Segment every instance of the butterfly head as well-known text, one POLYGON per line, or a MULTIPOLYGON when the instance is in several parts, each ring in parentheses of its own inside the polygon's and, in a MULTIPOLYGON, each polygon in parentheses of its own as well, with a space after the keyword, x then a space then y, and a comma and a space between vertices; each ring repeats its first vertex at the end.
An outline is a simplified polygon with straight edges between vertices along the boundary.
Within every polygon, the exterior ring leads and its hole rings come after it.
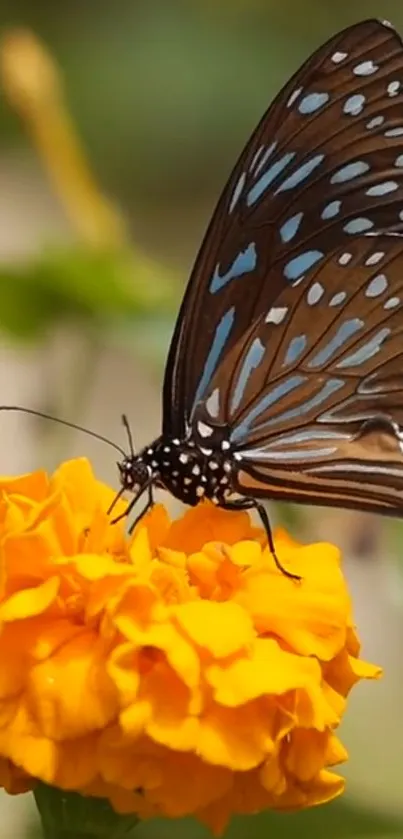
POLYGON ((143 461, 141 454, 133 454, 125 457, 117 464, 119 472, 121 485, 123 490, 128 491, 136 495, 140 495, 145 488, 149 485, 153 475, 153 471, 151 467, 143 461))

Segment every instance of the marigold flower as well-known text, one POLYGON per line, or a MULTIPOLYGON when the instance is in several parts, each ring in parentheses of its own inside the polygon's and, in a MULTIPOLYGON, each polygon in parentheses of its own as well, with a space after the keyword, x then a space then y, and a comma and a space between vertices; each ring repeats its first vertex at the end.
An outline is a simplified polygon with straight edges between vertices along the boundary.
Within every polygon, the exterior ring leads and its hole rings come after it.
POLYGON ((339 551, 329 544, 299 545, 279 529, 275 537, 277 554, 283 565, 303 578, 299 584, 283 575, 276 567, 261 529, 253 527, 247 513, 224 512, 205 501, 173 523, 162 505, 156 505, 127 538, 123 522, 112 526, 106 513, 114 491, 96 480, 86 459, 65 462, 50 479, 44 472, 0 480, 1 555, 0 560, 0 784, 13 793, 33 788, 38 780, 59 788, 108 799, 117 812, 175 817, 193 814, 218 833, 222 832, 233 813, 251 813, 268 808, 297 809, 328 801, 342 792, 345 781, 331 769, 348 757, 335 733, 352 686, 362 678, 378 678, 380 669, 359 659, 359 643, 353 625, 350 600, 341 571, 339 551))

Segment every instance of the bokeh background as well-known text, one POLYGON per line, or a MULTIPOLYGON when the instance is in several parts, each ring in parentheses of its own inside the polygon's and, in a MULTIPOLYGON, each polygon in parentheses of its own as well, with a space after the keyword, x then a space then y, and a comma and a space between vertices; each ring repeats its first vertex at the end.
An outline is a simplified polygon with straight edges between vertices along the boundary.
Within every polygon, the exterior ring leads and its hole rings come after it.
MULTIPOLYGON (((275 92, 308 54, 338 29, 366 17, 389 18, 403 33, 403 6, 395 0, 304 0, 231 0, 192 0, 67 0, 1 0, 0 15, 0 403, 26 406, 77 422, 124 444, 120 413, 127 412, 138 447, 158 433, 160 419, 160 392, 165 354, 183 287, 212 208, 238 153, 275 92)), ((348 791, 343 800, 304 814, 260 817, 233 822, 227 836, 326 837, 403 836, 403 601, 402 526, 339 511, 299 510, 277 506, 270 511, 274 520, 284 519, 302 539, 328 538, 342 547, 366 657, 385 666, 383 682, 356 688, 342 732, 352 757, 347 767, 348 791)), ((51 468, 62 458, 81 454, 91 458, 101 479, 117 484, 114 452, 89 437, 25 415, 0 413, 1 473, 15 473, 44 465, 51 468)), ((40 836, 31 797, 0 797, 1 838, 40 836)), ((140 838, 203 837, 207 832, 190 822, 167 824, 153 822, 139 827, 140 838)))

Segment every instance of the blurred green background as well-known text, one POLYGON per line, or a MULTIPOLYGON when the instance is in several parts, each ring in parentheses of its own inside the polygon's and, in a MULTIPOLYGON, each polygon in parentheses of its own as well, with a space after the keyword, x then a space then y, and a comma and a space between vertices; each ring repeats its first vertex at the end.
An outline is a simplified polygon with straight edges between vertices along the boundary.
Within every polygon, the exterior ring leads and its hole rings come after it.
MULTIPOLYGON (((230 2, 163 0, 68 0, 2 0, 0 11, 0 337, 0 402, 24 405, 71 419, 123 443, 120 414, 127 411, 139 446, 159 431, 160 387, 166 350, 182 290, 210 213, 236 157, 274 93, 310 52, 338 29, 366 17, 389 18, 403 33, 403 7, 395 0, 385 2, 290 0, 234 0, 230 2)), ((352 756, 347 768, 348 792, 342 801, 307 813, 236 820, 227 834, 234 839, 267 835, 314 837, 403 836, 403 768, 402 681, 403 582, 399 560, 402 526, 381 523, 378 519, 337 511, 296 511, 276 505, 271 514, 288 522, 302 537, 335 540, 343 549, 366 657, 385 666, 385 679, 378 685, 360 686, 352 700, 342 734, 352 756)), ((107 448, 66 429, 21 415, 1 417, 0 449, 3 473, 23 471, 44 464, 51 467, 62 457, 86 453, 102 478, 117 483, 114 460, 107 448)), ((31 798, 12 799, 1 797, 2 838, 39 835, 31 798)), ((200 837, 207 832, 192 823, 154 823, 139 827, 141 838, 200 837)))

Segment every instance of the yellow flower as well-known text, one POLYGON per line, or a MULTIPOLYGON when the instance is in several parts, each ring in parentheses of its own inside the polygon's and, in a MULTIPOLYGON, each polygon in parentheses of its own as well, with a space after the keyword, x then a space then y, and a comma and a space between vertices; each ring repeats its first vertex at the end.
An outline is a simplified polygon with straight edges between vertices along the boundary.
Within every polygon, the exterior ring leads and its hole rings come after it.
POLYGON ((327 544, 300 546, 280 530, 276 535, 276 551, 283 565, 303 578, 299 584, 279 572, 268 549, 263 531, 252 526, 248 514, 224 512, 205 502, 173 523, 159 504, 139 523, 132 537, 126 538, 123 523, 111 526, 106 513, 114 492, 95 479, 87 460, 75 460, 62 465, 50 479, 44 472, 0 480, 1 555, 0 560, 0 784, 13 793, 33 787, 38 779, 56 787, 108 799, 118 812, 175 817, 193 814, 220 834, 233 813, 251 813, 268 808, 298 809, 330 800, 343 791, 344 780, 331 769, 348 756, 335 734, 351 687, 361 678, 378 678, 380 669, 359 659, 359 643, 353 626, 350 601, 336 548, 327 544))

